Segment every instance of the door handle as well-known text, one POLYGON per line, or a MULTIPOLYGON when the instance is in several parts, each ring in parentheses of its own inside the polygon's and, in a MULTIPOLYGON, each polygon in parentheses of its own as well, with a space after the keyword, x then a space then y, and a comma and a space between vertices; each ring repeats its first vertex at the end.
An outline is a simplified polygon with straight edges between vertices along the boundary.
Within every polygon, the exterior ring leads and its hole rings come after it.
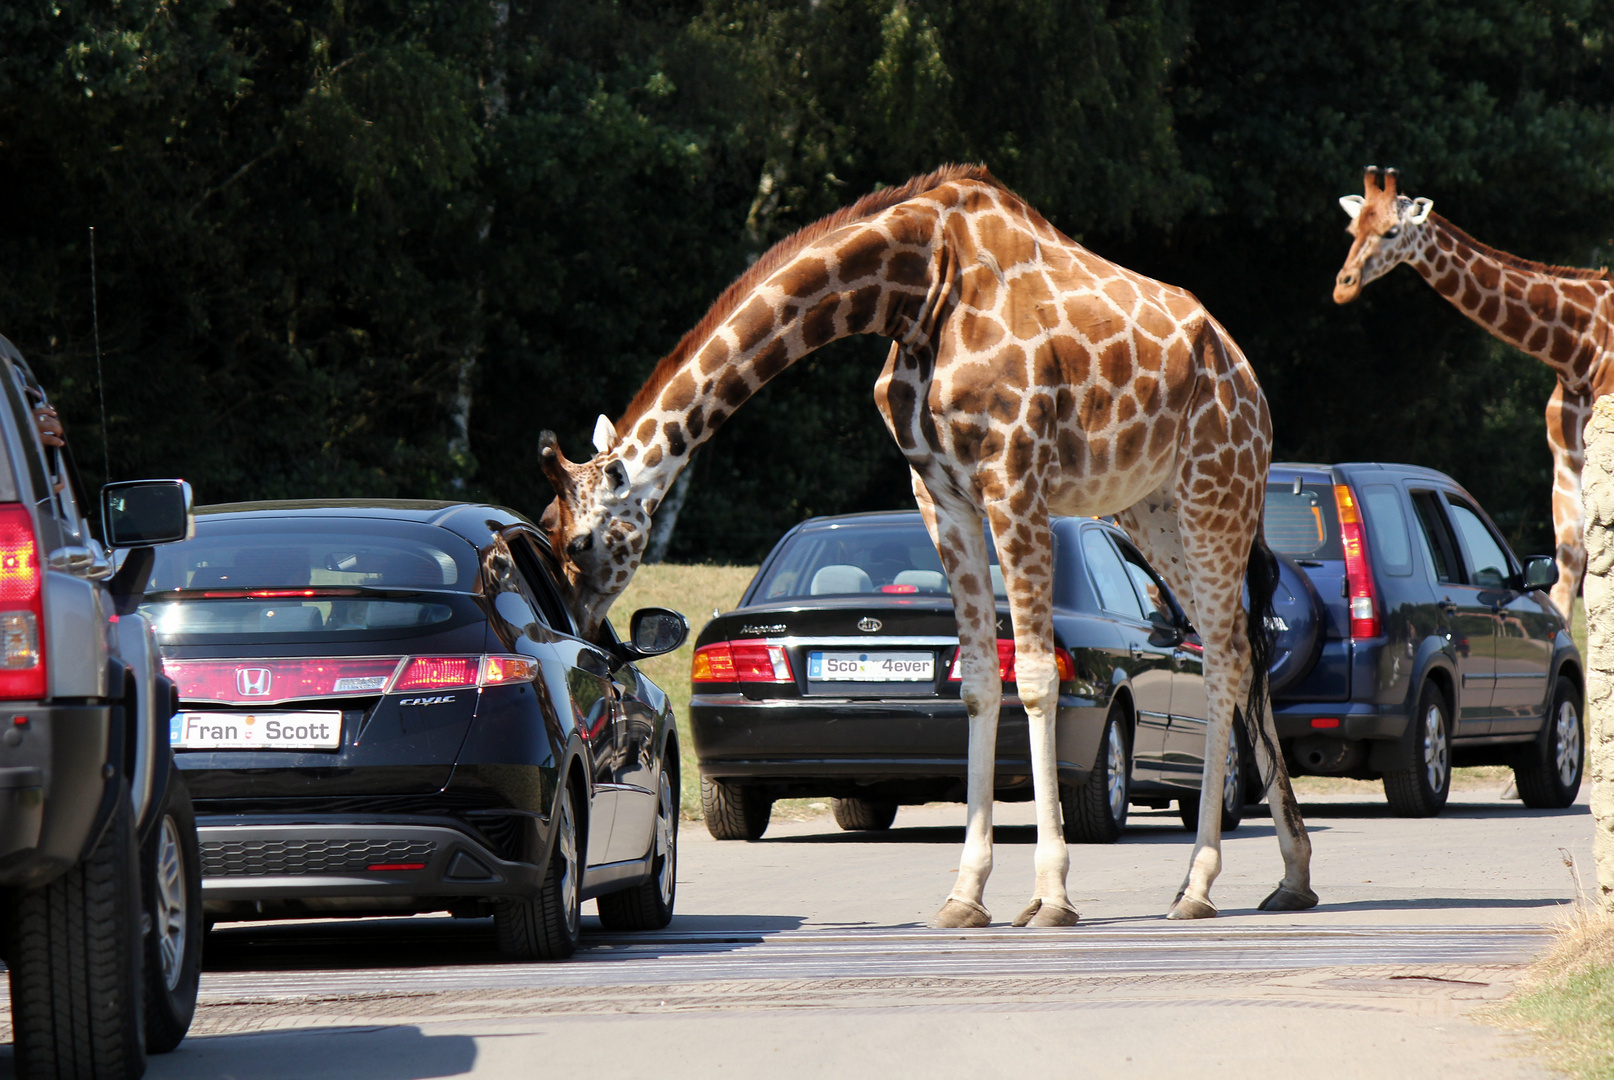
POLYGON ((1141 659, 1144 655, 1144 651, 1141 646, 1134 642, 1129 645, 1129 652, 1133 659, 1141 659))

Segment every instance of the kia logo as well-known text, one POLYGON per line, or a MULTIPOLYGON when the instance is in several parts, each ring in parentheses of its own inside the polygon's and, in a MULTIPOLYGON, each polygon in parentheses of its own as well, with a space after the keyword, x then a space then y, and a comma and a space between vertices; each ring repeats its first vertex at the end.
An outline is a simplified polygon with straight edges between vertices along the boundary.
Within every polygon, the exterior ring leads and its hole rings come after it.
POLYGON ((870 617, 863 617, 857 624, 858 629, 867 632, 875 632, 881 629, 883 624, 880 620, 870 617))
POLYGON ((270 691, 272 676, 270 669, 264 668, 239 668, 236 675, 237 691, 243 696, 267 696, 270 691))

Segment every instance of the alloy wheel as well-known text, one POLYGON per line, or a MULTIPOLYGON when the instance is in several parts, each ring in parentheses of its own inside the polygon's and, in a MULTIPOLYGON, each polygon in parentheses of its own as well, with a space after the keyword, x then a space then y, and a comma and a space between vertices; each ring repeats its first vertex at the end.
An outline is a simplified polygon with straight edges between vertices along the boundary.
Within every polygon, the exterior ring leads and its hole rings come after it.
POLYGON ((156 860, 156 909, 153 913, 152 932, 157 934, 164 981, 169 992, 176 988, 182 975, 187 933, 187 906, 185 872, 177 827, 172 816, 165 816, 162 821, 156 860))
POLYGON ((560 884, 560 894, 568 936, 576 937, 580 916, 580 905, 578 899, 578 850, 576 826, 570 797, 561 800, 561 833, 557 840, 558 852, 562 860, 562 874, 560 884))
POLYGON ((1567 788, 1576 782, 1581 760, 1581 728, 1577 710, 1571 701, 1562 701, 1559 706, 1556 722, 1556 763, 1560 782, 1567 788))
POLYGON ((1437 792, 1444 790, 1449 767, 1449 747, 1441 710, 1437 705, 1431 705, 1426 711, 1423 736, 1423 755, 1427 781, 1430 791, 1437 792))
POLYGON ((1230 812, 1238 812, 1243 807, 1243 779, 1241 773, 1237 733, 1230 733, 1230 738, 1224 777, 1222 806, 1230 812))
POLYGON ((666 773, 662 772, 660 778, 655 840, 656 846, 658 890, 663 904, 671 906, 676 879, 676 845, 675 840, 676 814, 670 781, 666 773))
POLYGON ((1124 737, 1117 722, 1109 724, 1106 757, 1108 778, 1108 804, 1111 818, 1118 822, 1123 821, 1129 800, 1127 794, 1128 783, 1126 755, 1124 737))

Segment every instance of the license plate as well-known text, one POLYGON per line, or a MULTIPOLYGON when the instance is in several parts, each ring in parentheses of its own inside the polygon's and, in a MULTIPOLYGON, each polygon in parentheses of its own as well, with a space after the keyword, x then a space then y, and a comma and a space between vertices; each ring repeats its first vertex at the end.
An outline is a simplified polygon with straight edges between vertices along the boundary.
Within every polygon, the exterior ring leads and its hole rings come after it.
POLYGON ((202 712, 180 711, 171 720, 171 745, 177 749, 196 749, 335 750, 341 746, 342 715, 340 711, 278 712, 245 713, 241 712, 202 712))
POLYGON ((889 652, 841 653, 811 652, 808 657, 808 680, 816 682, 909 682, 930 681, 934 679, 935 656, 927 652, 889 652))

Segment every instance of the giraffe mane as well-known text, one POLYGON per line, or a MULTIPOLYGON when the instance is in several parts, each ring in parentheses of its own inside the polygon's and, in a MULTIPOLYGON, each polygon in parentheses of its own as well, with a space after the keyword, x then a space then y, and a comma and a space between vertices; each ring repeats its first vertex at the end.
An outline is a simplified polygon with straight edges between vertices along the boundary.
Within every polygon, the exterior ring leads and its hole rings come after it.
POLYGON ((1608 268, 1589 268, 1561 266, 1532 261, 1495 248, 1476 239, 1436 212, 1431 212, 1430 217, 1455 238, 1501 264, 1513 268, 1573 280, 1608 280, 1611 276, 1608 268))
POLYGON ((639 419, 651 408, 658 396, 694 352, 738 306, 741 300, 801 250, 844 225, 873 217, 895 205, 951 182, 972 180, 1003 188, 984 165, 952 164, 912 178, 900 185, 877 190, 801 229, 772 246, 725 289, 699 322, 657 363, 616 424, 617 431, 625 439, 639 419))

